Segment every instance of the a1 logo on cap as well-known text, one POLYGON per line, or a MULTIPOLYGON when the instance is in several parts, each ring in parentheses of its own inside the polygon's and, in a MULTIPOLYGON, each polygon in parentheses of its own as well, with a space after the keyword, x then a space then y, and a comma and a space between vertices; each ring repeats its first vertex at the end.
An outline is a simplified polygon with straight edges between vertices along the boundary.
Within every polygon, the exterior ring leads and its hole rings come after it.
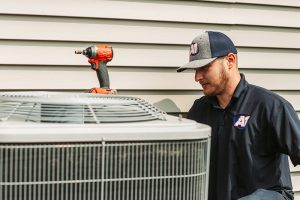
POLYGON ((194 55, 193 56, 197 54, 199 51, 198 44, 196 43, 192 43, 190 47, 190 55, 194 55))

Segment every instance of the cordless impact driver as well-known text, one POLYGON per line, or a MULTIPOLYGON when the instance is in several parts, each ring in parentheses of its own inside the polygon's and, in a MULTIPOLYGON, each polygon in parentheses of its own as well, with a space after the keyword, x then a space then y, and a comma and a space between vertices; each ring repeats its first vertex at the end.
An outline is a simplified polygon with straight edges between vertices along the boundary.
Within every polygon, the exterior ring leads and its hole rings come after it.
POLYGON ((99 46, 91 46, 87 48, 84 50, 77 50, 76 49, 75 54, 82 54, 89 58, 88 62, 91 64, 91 68, 96 71, 100 86, 100 88, 95 87, 95 88, 90 89, 90 93, 111 94, 116 94, 116 90, 110 89, 110 84, 108 72, 107 67, 107 63, 112 60, 113 56, 113 50, 111 46, 101 45, 97 45, 99 46))

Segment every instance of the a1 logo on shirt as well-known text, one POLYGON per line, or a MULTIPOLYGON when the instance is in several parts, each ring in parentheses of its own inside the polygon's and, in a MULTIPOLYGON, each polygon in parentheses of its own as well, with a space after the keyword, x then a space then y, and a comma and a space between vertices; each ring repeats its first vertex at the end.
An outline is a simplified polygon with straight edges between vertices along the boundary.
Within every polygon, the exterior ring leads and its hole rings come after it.
POLYGON ((233 120, 233 126, 236 128, 241 129, 245 129, 245 128, 247 125, 250 118, 250 116, 249 115, 237 114, 239 115, 234 115, 233 120))

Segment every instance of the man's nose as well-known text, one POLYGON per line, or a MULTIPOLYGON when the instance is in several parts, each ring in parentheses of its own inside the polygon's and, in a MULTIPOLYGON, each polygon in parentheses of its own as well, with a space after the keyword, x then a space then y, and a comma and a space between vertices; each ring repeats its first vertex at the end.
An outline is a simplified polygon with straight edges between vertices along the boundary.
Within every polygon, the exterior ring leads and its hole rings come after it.
POLYGON ((198 69, 196 69, 195 72, 195 81, 198 82, 204 78, 203 75, 203 71, 198 69))

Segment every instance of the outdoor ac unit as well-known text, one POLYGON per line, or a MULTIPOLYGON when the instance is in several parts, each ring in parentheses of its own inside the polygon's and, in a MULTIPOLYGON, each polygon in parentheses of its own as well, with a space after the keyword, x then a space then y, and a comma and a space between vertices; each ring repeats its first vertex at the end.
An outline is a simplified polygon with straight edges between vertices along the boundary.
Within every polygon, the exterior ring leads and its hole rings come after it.
POLYGON ((8 93, 0 93, 0 200, 130 200, 207 200, 210 139, 210 127, 200 124, 193 121, 166 115, 142 99, 132 97, 110 96, 95 94, 39 92, 12 92, 8 93))

